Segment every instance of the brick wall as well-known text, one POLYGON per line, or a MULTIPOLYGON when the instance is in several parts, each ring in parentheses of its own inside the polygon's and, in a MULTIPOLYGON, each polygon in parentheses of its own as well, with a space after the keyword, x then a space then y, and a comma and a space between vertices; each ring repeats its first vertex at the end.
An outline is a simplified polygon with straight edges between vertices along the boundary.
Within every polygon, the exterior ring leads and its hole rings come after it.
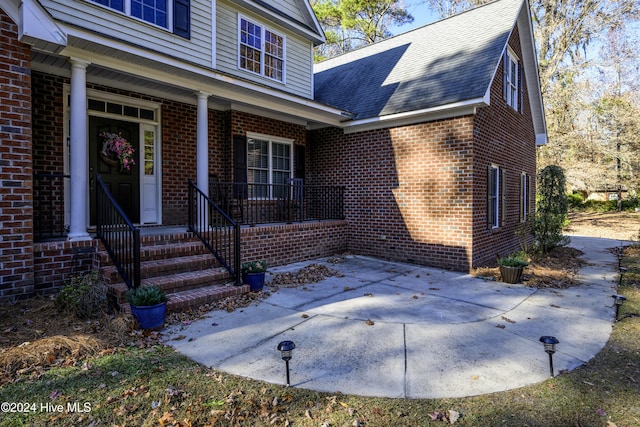
MULTIPOLYGON (((520 175, 525 171, 530 178, 531 184, 529 196, 529 205, 532 210, 535 205, 536 151, 535 136, 529 103, 528 93, 524 89, 523 96, 522 111, 519 112, 508 106, 502 97, 502 81, 498 78, 491 88, 491 106, 479 110, 475 117, 475 125, 479 131, 475 134, 474 169, 474 238, 473 265, 485 265, 495 263, 496 257, 504 256, 514 251, 521 250, 521 244, 532 241, 529 235, 524 240, 515 233, 525 225, 520 222, 520 175), (506 171, 506 224, 491 230, 487 228, 487 166, 493 163, 506 171)), ((519 34, 516 28, 508 42, 518 57, 522 58, 519 40, 519 34)), ((502 76, 503 71, 502 62, 495 75, 502 76)))
POLYGON ((463 117, 452 120, 444 120, 416 125, 344 135, 341 130, 327 129, 313 132, 310 142, 310 179, 316 184, 334 184, 346 186, 345 203, 346 220, 349 224, 348 250, 361 254, 448 268, 467 269, 471 250, 472 220, 470 208, 472 201, 472 146, 473 138, 472 117, 463 117))
POLYGON ((342 253, 347 250, 347 223, 343 221, 330 221, 248 227, 242 227, 241 232, 242 250, 241 257, 242 261, 265 259, 270 266, 284 265, 295 262, 329 256, 342 253))
POLYGON ((73 274, 85 272, 96 266, 96 258, 93 253, 86 252, 90 250, 95 252, 98 242, 97 240, 88 240, 86 241, 61 241, 36 243, 33 245, 34 257, 35 292, 42 294, 50 294, 58 291, 73 274))
POLYGON ((18 41, 18 28, 1 9, 0 11, 0 300, 10 300, 31 295, 33 291, 33 235, 32 231, 33 211, 32 204, 31 105, 30 48, 18 41))
MULTIPOLYGON (((465 271, 473 267, 494 263, 496 255, 504 255, 520 248, 520 239, 515 232, 521 225, 519 221, 520 173, 525 172, 535 181, 535 137, 528 101, 528 94, 524 93, 524 111, 517 112, 507 106, 502 97, 502 81, 499 76, 491 87, 491 106, 479 109, 478 114, 414 125, 345 135, 339 129, 324 129, 310 132, 309 141, 309 182, 316 184, 334 184, 346 186, 345 211, 349 226, 348 249, 356 253, 465 271), (487 230, 487 167, 493 163, 507 170, 507 224, 494 230, 487 230)), ((509 43, 521 58, 518 34, 516 30, 509 43)), ((534 205, 535 186, 531 186, 530 206, 534 205)), ((502 76, 502 67, 495 75, 502 76)))

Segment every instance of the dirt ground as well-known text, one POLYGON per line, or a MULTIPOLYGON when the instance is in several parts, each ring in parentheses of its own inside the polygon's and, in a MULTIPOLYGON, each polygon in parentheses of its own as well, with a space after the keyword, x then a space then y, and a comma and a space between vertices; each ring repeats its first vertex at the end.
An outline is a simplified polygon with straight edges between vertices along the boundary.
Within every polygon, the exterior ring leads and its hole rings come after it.
POLYGON ((570 225, 563 231, 568 235, 578 235, 605 238, 613 239, 639 241, 640 221, 640 212, 603 212, 601 213, 574 213, 569 215, 570 221, 570 225))
MULTIPOLYGON (((0 304, 0 385, 23 377, 38 378, 48 367, 78 364, 86 356, 117 351, 123 345, 149 346, 158 342, 158 332, 146 333, 133 329, 133 318, 125 316, 105 315, 93 320, 83 321, 68 315, 58 313, 50 298, 38 297, 11 304, 0 304)), ((561 288, 576 285, 576 272, 583 263, 579 258, 581 252, 561 246, 547 255, 531 261, 523 276, 523 283, 528 286, 561 288)), ((580 235, 637 241, 640 228, 640 213, 614 213, 600 213, 572 214, 570 226, 565 230, 567 235, 580 235)), ((168 323, 188 322, 200 317, 208 310, 217 309, 230 311, 247 305, 260 298, 261 294, 250 295, 226 299, 191 312, 171 314, 168 319, 168 323)), ((490 280, 500 280, 498 268, 477 270, 476 274, 486 277, 490 280)))

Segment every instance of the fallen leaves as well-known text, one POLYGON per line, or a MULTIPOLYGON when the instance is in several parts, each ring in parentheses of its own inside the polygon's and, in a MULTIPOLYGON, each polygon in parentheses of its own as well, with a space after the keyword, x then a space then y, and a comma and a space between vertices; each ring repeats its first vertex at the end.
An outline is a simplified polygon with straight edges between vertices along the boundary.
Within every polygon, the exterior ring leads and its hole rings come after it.
POLYGON ((329 268, 320 264, 314 263, 306 266, 294 273, 288 272, 279 273, 275 274, 268 284, 270 288, 277 292, 278 287, 290 288, 294 288, 304 284, 317 283, 329 277, 344 277, 344 274, 338 271, 329 268))
POLYGON ((461 415, 458 411, 452 410, 448 410, 447 413, 442 412, 438 411, 428 414, 432 421, 441 421, 446 422, 450 424, 454 424, 460 419, 461 415))

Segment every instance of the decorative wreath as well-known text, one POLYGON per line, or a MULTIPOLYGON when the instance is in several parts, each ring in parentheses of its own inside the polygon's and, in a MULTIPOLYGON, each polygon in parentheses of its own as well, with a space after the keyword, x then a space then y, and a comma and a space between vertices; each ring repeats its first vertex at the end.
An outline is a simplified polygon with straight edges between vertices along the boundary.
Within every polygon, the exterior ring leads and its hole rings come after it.
POLYGON ((129 142, 119 134, 104 132, 99 135, 104 139, 102 149, 100 153, 101 158, 107 165, 114 166, 120 165, 120 171, 125 170, 129 171, 135 163, 134 158, 135 150, 129 142))

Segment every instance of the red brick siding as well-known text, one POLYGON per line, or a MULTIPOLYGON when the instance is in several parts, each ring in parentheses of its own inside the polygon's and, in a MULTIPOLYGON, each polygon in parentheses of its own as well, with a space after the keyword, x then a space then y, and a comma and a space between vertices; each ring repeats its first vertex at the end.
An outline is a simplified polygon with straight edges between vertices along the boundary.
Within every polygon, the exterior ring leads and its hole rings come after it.
POLYGON ((243 262, 252 260, 265 259, 270 266, 284 265, 295 262, 329 256, 345 252, 347 248, 347 225, 345 221, 325 221, 294 224, 270 225, 251 227, 242 227, 241 236, 242 245, 241 258, 243 262))
MULTIPOLYGON (((535 199, 536 156, 535 134, 529 103, 529 97, 524 84, 520 86, 524 91, 521 112, 516 111, 503 100, 502 83, 503 63, 501 63, 491 90, 491 106, 478 110, 474 121, 477 131, 475 136, 474 175, 474 237, 473 264, 477 266, 495 263, 496 258, 521 249, 522 240, 515 232, 523 226, 520 222, 520 177, 523 171, 527 173, 531 181, 529 205, 533 210, 535 199), (487 229, 487 167, 491 164, 495 164, 506 170, 506 224, 492 230, 487 229)), ((518 57, 522 58, 517 27, 508 42, 518 57)), ((531 238, 527 236, 526 241, 530 242, 531 238)))
POLYGON ((472 228, 470 207, 472 203, 472 117, 463 117, 452 120, 447 120, 402 127, 345 135, 339 130, 323 130, 314 132, 310 145, 311 176, 314 183, 346 185, 345 213, 349 228, 349 250, 360 254, 462 270, 467 269, 469 262, 472 228))
POLYGON ((64 107, 63 96, 63 87, 68 79, 47 74, 34 72, 32 76, 33 106, 33 167, 35 172, 41 172, 62 174, 64 170, 64 145, 68 141, 64 141, 63 120, 63 111, 64 107))
POLYGON ((33 294, 33 245, 32 171, 31 84, 30 47, 18 41, 18 28, 1 9, 0 12, 0 300, 11 300, 33 294))
MULTIPOLYGON (((515 232, 519 225, 520 174, 525 171, 535 182, 535 136, 526 90, 524 94, 523 112, 516 112, 502 100, 502 65, 491 88, 491 106, 481 109, 474 115, 402 127, 344 135, 340 129, 325 129, 311 132, 309 147, 309 183, 346 185, 346 219, 349 224, 349 250, 357 253, 465 271, 473 267, 495 262, 496 255, 504 255, 520 248, 520 239, 515 232), (507 169, 507 224, 495 230, 487 230, 487 167, 493 163, 507 169)), ((517 28, 509 43, 521 58, 517 28)), ((535 186, 531 186, 530 206, 534 205, 535 186)))
POLYGON ((58 290, 69 279, 72 274, 88 271, 95 261, 93 254, 82 253, 74 254, 74 251, 80 248, 97 247, 97 240, 89 240, 87 241, 64 241, 41 243, 35 243, 33 246, 35 262, 34 264, 35 284, 35 292, 43 294, 49 294, 58 290))

